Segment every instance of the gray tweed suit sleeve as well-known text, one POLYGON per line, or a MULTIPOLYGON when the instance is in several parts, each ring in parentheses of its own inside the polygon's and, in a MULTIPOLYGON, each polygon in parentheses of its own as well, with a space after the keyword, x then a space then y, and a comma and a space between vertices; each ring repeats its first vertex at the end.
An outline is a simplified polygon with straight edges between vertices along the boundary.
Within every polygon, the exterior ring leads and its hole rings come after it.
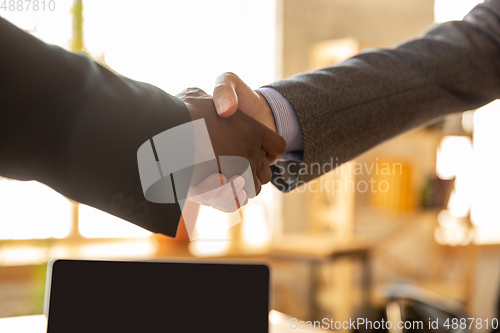
MULTIPOLYGON (((304 149, 303 162, 308 165, 315 163, 330 165, 332 160, 344 163, 380 143, 433 119, 450 113, 474 109, 500 97, 500 0, 491 0, 477 6, 461 21, 449 22, 436 26, 419 38, 390 49, 375 49, 360 54, 346 61, 324 69, 304 73, 268 85, 277 90, 290 101, 298 116, 303 135, 304 149)), ((273 183, 281 190, 286 192, 297 186, 298 181, 308 181, 319 176, 318 168, 308 168, 309 174, 294 177, 286 174, 283 163, 274 168, 273 183)), ((295 169, 286 165, 288 170, 295 169)))

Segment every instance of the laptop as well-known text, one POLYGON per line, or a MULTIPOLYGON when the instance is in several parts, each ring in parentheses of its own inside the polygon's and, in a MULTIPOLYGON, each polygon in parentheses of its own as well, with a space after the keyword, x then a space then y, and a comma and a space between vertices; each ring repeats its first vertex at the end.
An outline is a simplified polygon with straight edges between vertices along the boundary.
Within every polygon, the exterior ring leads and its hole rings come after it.
POLYGON ((98 261, 84 260, 55 260, 49 264, 45 300, 45 313, 48 319, 47 333, 150 332, 268 332, 269 300, 269 268, 264 264, 241 264, 178 262, 98 261))

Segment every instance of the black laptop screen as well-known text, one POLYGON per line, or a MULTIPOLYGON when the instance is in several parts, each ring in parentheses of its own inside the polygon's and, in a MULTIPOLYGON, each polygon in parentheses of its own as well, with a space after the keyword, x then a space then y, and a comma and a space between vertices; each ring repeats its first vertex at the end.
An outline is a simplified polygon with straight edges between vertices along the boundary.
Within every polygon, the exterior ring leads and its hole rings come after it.
POLYGON ((144 262, 57 260, 52 266, 48 315, 48 333, 88 332, 268 332, 269 292, 269 269, 264 265, 144 262))

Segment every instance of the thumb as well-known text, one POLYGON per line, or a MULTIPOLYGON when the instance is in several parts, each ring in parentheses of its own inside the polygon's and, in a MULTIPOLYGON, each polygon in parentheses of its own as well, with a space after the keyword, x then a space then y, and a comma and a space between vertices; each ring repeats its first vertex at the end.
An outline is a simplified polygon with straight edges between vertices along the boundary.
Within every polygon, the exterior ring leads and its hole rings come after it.
POLYGON ((258 94, 253 90, 236 75, 228 72, 229 73, 224 73, 217 78, 213 95, 214 102, 218 113, 221 117, 228 117, 235 113, 237 109, 255 119, 259 120, 261 109, 261 100, 258 94))
POLYGON ((214 103, 216 107, 217 112, 220 116, 225 118, 230 116, 234 114, 238 108, 238 97, 235 86, 238 82, 239 78, 235 74, 231 73, 223 73, 217 78, 214 89, 213 96, 214 103))

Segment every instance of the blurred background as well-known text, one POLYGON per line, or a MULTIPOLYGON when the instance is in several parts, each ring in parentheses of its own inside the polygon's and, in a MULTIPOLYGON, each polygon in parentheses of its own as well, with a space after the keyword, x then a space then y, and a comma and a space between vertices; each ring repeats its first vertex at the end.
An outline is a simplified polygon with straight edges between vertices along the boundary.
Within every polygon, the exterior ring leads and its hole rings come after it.
MULTIPOLYGON (((199 210, 197 227, 204 240, 189 242, 182 224, 176 240, 156 235, 92 208, 70 201, 42 184, 0 179, 0 318, 42 313, 46 264, 52 258, 94 258, 143 260, 191 258, 239 261, 267 261, 272 267, 272 308, 305 320, 319 320, 324 317, 343 320, 364 314, 395 316, 394 304, 403 307, 425 304, 458 317, 463 315, 490 320, 496 316, 495 305, 500 279, 500 186, 499 171, 500 114, 498 101, 483 108, 449 116, 383 144, 324 176, 315 184, 300 187, 290 194, 283 195, 271 185, 264 186, 262 193, 243 208, 244 222, 231 228, 213 229, 239 217, 204 207, 199 210)), ((75 52, 82 52, 120 74, 155 85, 174 95, 187 87, 198 86, 211 94, 216 76, 227 71, 235 72, 254 89, 278 79, 343 60, 366 48, 387 47, 419 35, 434 23, 462 18, 479 0, 241 0, 127 1, 55 0, 53 10, 18 12, 0 9, 0 15, 24 30, 47 42, 75 52)), ((471 331, 487 332, 486 324, 471 331)))

